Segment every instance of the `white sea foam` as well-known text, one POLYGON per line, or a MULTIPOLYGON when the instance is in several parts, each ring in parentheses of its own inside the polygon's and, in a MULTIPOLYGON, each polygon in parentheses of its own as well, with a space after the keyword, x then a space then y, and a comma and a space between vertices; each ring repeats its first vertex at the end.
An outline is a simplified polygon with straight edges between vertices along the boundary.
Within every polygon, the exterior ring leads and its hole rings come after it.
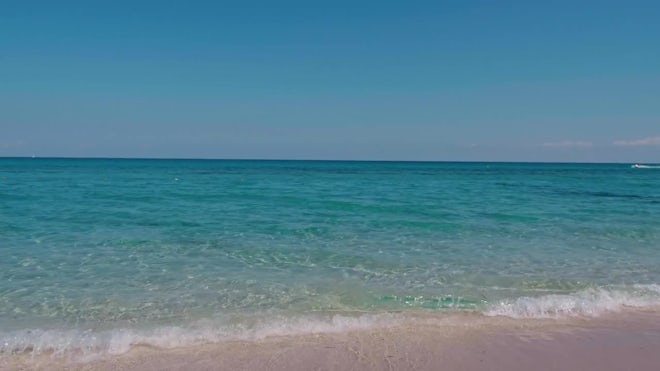
POLYGON ((20 353, 35 354, 51 353, 57 356, 73 356, 76 360, 87 361, 106 355, 117 355, 125 353, 138 344, 165 348, 172 348, 232 340, 257 340, 272 336, 300 335, 318 333, 332 333, 386 326, 394 324, 403 317, 397 314, 384 313, 382 314, 365 314, 357 316, 337 315, 322 317, 282 318, 260 321, 252 326, 219 324, 207 320, 198 322, 187 327, 173 326, 164 326, 149 330, 131 329, 126 328, 102 331, 84 330, 44 330, 34 329, 0 333, 0 354, 20 353))
POLYGON ((569 294, 558 294, 533 297, 521 297, 516 299, 500 301, 489 306, 483 313, 489 316, 505 316, 515 318, 559 318, 584 316, 589 317, 596 317, 607 312, 616 312, 628 308, 639 308, 660 306, 660 285, 636 285, 629 288, 601 288, 589 289, 569 294))
MULTIPOLYGON (((378 314, 334 315, 323 315, 300 317, 273 316, 232 321, 225 319, 221 321, 203 320, 184 326, 163 326, 149 329, 123 328, 108 330, 68 329, 29 329, 7 332, 0 331, 0 354, 52 354, 80 361, 90 361, 100 357, 120 355, 127 352, 134 346, 143 345, 165 348, 172 348, 235 340, 258 340, 273 336, 302 335, 318 333, 334 333, 397 325, 407 318, 406 313, 382 313, 378 314)), ((636 285, 627 287, 590 289, 568 294, 518 298, 491 304, 482 311, 486 316, 504 316, 523 319, 530 318, 560 318, 586 316, 590 317, 631 308, 660 307, 660 285, 636 285)))

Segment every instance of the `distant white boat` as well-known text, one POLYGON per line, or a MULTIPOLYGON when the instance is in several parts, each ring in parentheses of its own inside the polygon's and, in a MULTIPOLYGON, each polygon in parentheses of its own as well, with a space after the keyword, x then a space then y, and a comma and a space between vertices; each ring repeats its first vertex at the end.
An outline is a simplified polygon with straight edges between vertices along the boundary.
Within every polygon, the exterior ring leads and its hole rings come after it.
POLYGON ((645 168, 656 169, 660 169, 660 165, 645 165, 636 163, 631 166, 633 168, 645 168))

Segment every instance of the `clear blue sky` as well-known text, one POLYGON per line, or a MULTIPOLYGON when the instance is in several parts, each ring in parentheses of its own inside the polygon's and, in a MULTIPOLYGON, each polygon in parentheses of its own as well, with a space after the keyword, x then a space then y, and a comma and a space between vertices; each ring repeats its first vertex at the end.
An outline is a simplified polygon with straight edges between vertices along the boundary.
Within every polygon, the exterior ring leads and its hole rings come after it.
POLYGON ((0 156, 251 158, 429 160, 578 161, 660 162, 660 2, 656 1, 246 1, 3 1, 0 5, 0 156))

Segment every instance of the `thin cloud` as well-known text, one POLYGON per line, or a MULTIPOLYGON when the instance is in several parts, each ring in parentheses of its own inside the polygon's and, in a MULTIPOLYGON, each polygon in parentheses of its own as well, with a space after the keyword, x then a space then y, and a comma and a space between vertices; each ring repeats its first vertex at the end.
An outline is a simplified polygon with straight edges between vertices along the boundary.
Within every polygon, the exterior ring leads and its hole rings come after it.
POLYGON ((640 139, 632 140, 616 140, 613 144, 617 146, 655 146, 660 145, 660 135, 655 137, 648 137, 640 139))
POLYGON ((593 143, 592 142, 584 141, 577 141, 565 140, 567 141, 553 142, 547 142, 542 144, 543 147, 558 148, 585 148, 592 147, 593 143))

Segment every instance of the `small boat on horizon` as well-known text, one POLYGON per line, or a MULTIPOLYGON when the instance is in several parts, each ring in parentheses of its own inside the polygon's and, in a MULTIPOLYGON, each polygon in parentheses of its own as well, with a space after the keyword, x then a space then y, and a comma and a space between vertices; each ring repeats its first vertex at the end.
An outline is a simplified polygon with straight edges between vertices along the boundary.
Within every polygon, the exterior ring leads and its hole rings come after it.
POLYGON ((631 166, 633 168, 656 169, 660 169, 660 165, 648 165, 636 163, 631 166))

